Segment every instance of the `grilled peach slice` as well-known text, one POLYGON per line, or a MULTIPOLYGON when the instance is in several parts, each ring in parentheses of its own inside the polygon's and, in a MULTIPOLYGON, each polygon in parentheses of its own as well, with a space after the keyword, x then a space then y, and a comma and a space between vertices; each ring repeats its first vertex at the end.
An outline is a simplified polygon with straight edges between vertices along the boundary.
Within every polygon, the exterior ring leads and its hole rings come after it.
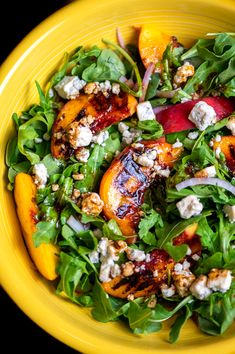
POLYGON ((132 275, 128 277, 118 276, 110 281, 102 283, 102 285, 106 293, 118 298, 126 298, 130 295, 132 295, 136 298, 149 296, 157 292, 161 284, 167 283, 168 277, 172 270, 174 266, 174 262, 172 258, 163 250, 158 250, 151 251, 150 258, 150 262, 143 261, 141 262, 133 262, 135 267, 132 275))
POLYGON ((36 230, 36 220, 35 218, 38 212, 38 208, 35 202, 36 191, 36 187, 31 176, 27 174, 23 173, 18 173, 15 179, 15 184, 14 195, 16 203, 18 217, 22 228, 24 239, 30 255, 38 270, 45 278, 49 280, 53 280, 57 278, 56 267, 58 258, 56 255, 59 251, 55 245, 42 243, 39 247, 36 248, 33 243, 32 235, 36 230))
POLYGON ((213 148, 215 152, 217 148, 220 148, 221 152, 225 155, 226 163, 229 169, 232 173, 235 173, 235 136, 223 136, 220 141, 214 141, 213 148))
MULTIPOLYGON (((141 26, 139 37, 138 46, 141 59, 146 69, 150 63, 156 64, 161 61, 164 52, 167 46, 171 42, 171 37, 165 33, 158 30, 156 24, 145 24, 141 26)), ((156 72, 160 72, 162 67, 158 66, 156 68, 156 72)))
POLYGON ((59 113, 54 123, 52 130, 51 150, 52 154, 55 158, 60 158, 65 159, 74 154, 75 153, 74 149, 70 146, 67 135, 67 130, 71 123, 78 122, 85 117, 90 116, 90 123, 88 119, 89 128, 93 133, 97 133, 107 127, 130 116, 135 113, 137 104, 136 99, 132 95, 122 92, 118 95, 110 93, 106 98, 102 93, 86 95, 84 93, 75 99, 71 100, 65 104, 59 113))
POLYGON ((140 217, 139 212, 140 207, 143 202, 144 192, 157 177, 157 168, 163 169, 172 168, 174 163, 180 155, 182 151, 182 148, 173 148, 172 145, 161 141, 143 141, 138 144, 133 144, 124 149, 122 153, 115 159, 109 168, 105 173, 101 181, 100 188, 100 196, 104 203, 103 213, 107 219, 115 219, 124 235, 127 236, 127 242, 131 240, 128 236, 132 236, 136 234, 136 228, 139 222, 140 217), (142 166, 138 163, 138 157, 152 151, 155 151, 157 156, 153 167, 146 167, 142 166))

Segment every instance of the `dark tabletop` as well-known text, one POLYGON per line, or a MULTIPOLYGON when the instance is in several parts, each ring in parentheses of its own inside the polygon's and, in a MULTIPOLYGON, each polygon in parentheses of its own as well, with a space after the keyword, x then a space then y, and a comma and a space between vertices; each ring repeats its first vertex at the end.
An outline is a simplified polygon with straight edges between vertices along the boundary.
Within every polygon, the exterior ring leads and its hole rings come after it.
MULTIPOLYGON (((1 287, 0 290, 1 332, 1 353, 16 353, 32 354, 37 353, 64 354, 73 354, 78 353, 55 339, 40 328, 25 315, 15 304, 4 291, 1 287)), ((47 17, 58 9, 65 5, 70 1, 54 0, 34 0, 30 2, 23 0, 13 2, 9 0, 4 2, 4 9, 1 14, 7 21, 7 25, 1 19, 0 24, 1 41, 0 46, 0 64, 2 63, 18 43, 37 25, 47 17)))

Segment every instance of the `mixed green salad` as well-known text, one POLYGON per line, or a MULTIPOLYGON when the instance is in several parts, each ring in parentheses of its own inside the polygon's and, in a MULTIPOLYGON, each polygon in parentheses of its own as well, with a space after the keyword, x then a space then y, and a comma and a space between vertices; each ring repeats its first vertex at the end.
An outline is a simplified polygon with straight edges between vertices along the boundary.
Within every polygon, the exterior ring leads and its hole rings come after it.
MULTIPOLYGON (((79 306, 89 307, 95 320, 105 322, 121 320, 128 324, 133 333, 140 335, 161 331, 163 322, 173 317, 174 321, 169 330, 169 340, 172 344, 178 339, 181 329, 191 317, 202 331, 210 335, 221 335, 232 325, 235 317, 235 51, 235 37, 233 33, 221 33, 209 34, 187 49, 173 37, 157 33, 158 43, 153 47, 141 40, 138 45, 125 44, 118 29, 118 44, 103 39, 103 46, 79 47, 63 57, 63 62, 43 90, 37 81, 39 100, 20 114, 14 113, 12 117, 16 130, 16 136, 9 141, 6 152, 6 163, 8 167, 9 190, 13 191, 26 245, 33 261, 41 274, 54 283, 57 294, 68 298, 79 306), (164 47, 163 54, 157 50, 160 45, 164 47)), ((143 36, 152 29, 145 24, 135 36, 143 36)))

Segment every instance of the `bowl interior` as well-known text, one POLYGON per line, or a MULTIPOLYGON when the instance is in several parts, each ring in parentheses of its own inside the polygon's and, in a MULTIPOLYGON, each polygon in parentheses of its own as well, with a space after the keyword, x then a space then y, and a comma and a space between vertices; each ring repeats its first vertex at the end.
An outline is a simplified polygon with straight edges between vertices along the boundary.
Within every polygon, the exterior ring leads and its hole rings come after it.
POLYGON ((54 294, 54 286, 42 279, 31 262, 22 240, 19 224, 16 215, 12 195, 7 189, 7 174, 4 157, 6 144, 9 138, 14 132, 11 116, 13 112, 19 112, 37 100, 35 80, 43 85, 51 74, 60 63, 64 53, 71 50, 80 45, 96 44, 101 46, 101 38, 115 39, 115 29, 118 25, 126 41, 132 40, 135 32, 134 28, 144 23, 154 23, 160 29, 177 37, 179 41, 187 46, 197 38, 203 36, 209 32, 235 32, 235 3, 231 0, 203 0, 169 0, 165 2, 158 0, 118 0, 114 2, 107 0, 81 0, 73 3, 61 10, 37 27, 14 51, 2 66, 0 76, 0 103, 1 109, 0 132, 1 136, 0 155, 0 199, 1 203, 0 214, 1 245, 0 252, 1 283, 12 298, 26 314, 49 333, 72 347, 85 353, 95 353, 102 348, 102 353, 137 353, 172 353, 176 352, 193 354, 213 350, 214 354, 224 352, 228 354, 233 352, 235 325, 222 337, 212 337, 201 334, 195 324, 190 322, 185 326, 178 344, 172 346, 167 342, 168 334, 167 328, 157 334, 140 337, 133 335, 125 326, 118 323, 101 324, 92 319, 89 310, 83 309, 54 294))

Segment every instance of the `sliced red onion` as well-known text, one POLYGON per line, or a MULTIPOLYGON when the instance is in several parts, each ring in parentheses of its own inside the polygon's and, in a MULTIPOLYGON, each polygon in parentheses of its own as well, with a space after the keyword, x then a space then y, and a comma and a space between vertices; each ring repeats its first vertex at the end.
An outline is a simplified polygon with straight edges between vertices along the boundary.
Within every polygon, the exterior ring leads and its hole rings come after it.
POLYGON ((142 95, 139 100, 140 102, 144 102, 145 98, 149 83, 151 76, 155 68, 155 64, 154 63, 150 63, 147 68, 144 75, 142 83, 142 95))
POLYGON ((121 34, 119 26, 118 28, 117 26, 116 31, 117 39, 119 46, 125 50, 126 50, 126 49, 125 45, 124 40, 121 34))
POLYGON ((194 186, 199 185, 211 185, 226 189, 234 195, 235 195, 235 186, 234 186, 230 183, 227 181, 217 178, 192 178, 190 179, 189 179, 179 183, 175 186, 177 190, 178 191, 179 191, 185 188, 194 186))
POLYGON ((161 106, 154 107, 153 110, 155 114, 157 114, 162 111, 172 106, 173 105, 159 105, 161 106))
POLYGON ((88 225, 83 224, 76 218, 72 215, 68 218, 67 223, 75 232, 77 232, 84 231, 88 229, 88 225))
POLYGON ((173 98, 174 96, 177 92, 178 90, 179 92, 180 88, 178 88, 174 90, 160 91, 158 91, 156 92, 156 96, 162 98, 173 98))

